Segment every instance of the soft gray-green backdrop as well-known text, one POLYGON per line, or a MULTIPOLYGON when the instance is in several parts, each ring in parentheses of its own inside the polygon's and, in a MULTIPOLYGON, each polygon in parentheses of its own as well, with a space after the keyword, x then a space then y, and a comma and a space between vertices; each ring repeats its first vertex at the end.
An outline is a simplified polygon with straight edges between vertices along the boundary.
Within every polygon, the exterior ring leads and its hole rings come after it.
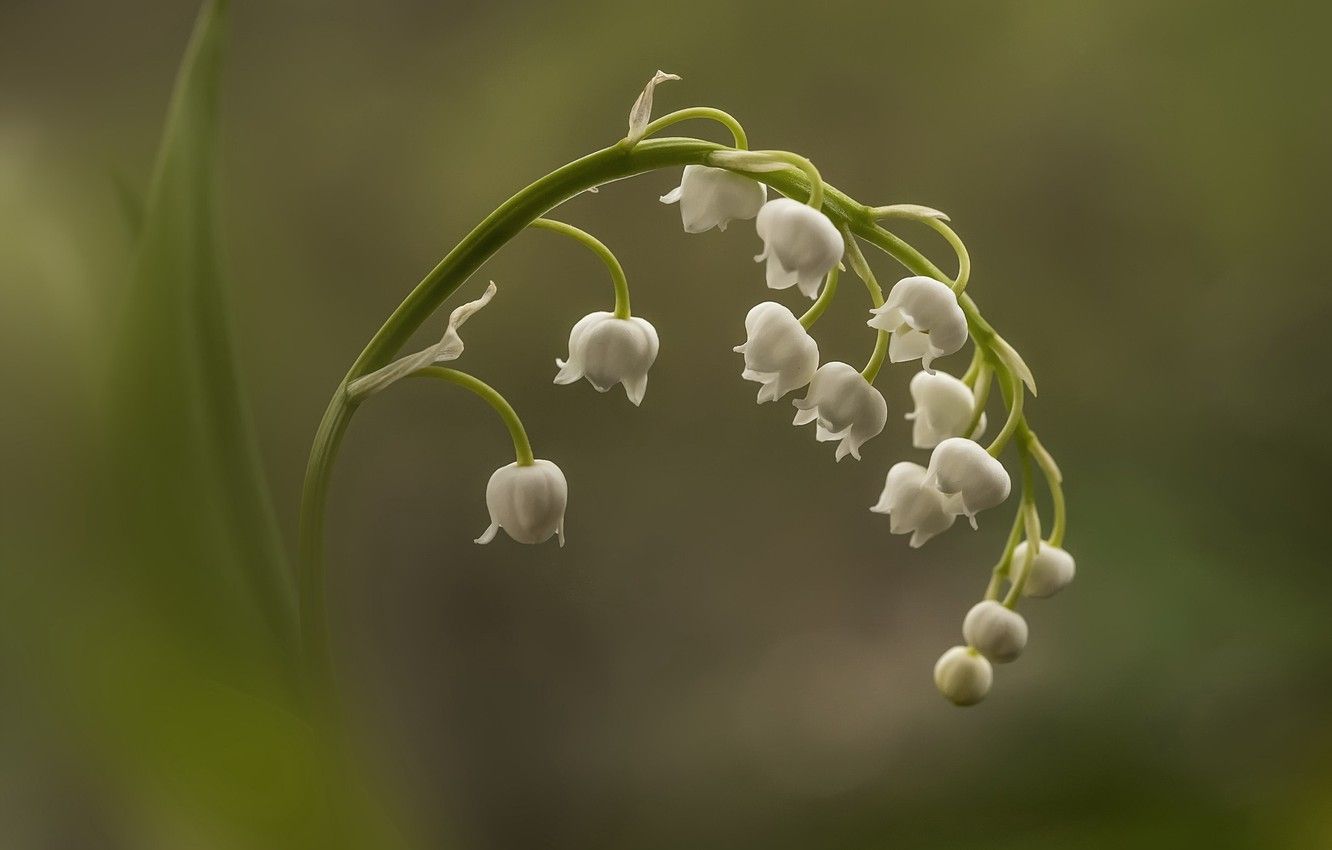
MULTIPOLYGON (((634 309, 658 327, 663 344, 643 406, 550 381, 573 321, 610 303, 605 271, 581 249, 545 232, 520 236, 462 292, 472 298, 493 277, 500 294, 467 328, 465 366, 504 390, 525 418, 539 455, 558 460, 571 481, 567 548, 470 543, 485 526, 484 482, 509 456, 506 434, 483 404, 441 385, 404 385, 368 406, 355 421, 334 483, 329 540, 337 646, 366 746, 430 841, 489 848, 1318 847, 1332 845, 1332 661, 1327 550, 1330 307, 1325 255, 1329 180, 1328 15, 1321 3, 1159 2, 408 2, 237 2, 223 99, 223 233, 240 357, 284 534, 291 545, 305 454, 328 393, 377 324, 456 239, 512 191, 563 162, 618 138, 637 88, 658 66, 685 77, 658 90, 658 111, 704 103, 733 111, 758 145, 807 153, 830 181, 866 202, 917 202, 947 210, 974 256, 973 294, 1039 377, 1030 416, 1066 472, 1078 581, 1060 597, 1027 605, 1032 642, 980 708, 957 711, 934 692, 929 671, 981 591, 1007 525, 1005 510, 913 552, 869 511, 888 466, 909 450, 905 367, 884 370, 891 422, 857 465, 791 427, 789 402, 757 407, 734 353, 747 307, 766 297, 752 225, 691 237, 657 200, 678 175, 650 174, 574 200, 560 213, 617 251, 634 286, 634 309)), ((6 0, 0 11, 0 426, 5 570, 33 581, 72 549, 86 520, 80 456, 99 442, 94 412, 106 403, 101 359, 124 287, 129 237, 121 205, 145 183, 193 3, 6 0)), ((63 748, 21 741, 0 772, 29 802, 0 807, 18 846, 53 846, 73 808, 117 833, 117 802, 96 786, 71 788, 63 748)), ((873 343, 851 278, 817 331, 825 357, 861 361, 873 343)), ((82 622, 55 587, 41 625, 77 634, 82 622)), ((924 229, 903 231, 942 262, 948 256, 924 229)), ((28 636, 6 629, 20 656, 28 636)))

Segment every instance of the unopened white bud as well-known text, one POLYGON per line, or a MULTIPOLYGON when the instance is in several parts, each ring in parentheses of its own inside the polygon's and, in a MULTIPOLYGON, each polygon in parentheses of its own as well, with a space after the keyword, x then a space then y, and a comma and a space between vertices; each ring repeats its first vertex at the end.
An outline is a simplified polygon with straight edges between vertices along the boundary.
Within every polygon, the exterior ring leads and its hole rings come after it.
POLYGON ((936 686, 942 695, 958 706, 969 706, 980 702, 987 694, 993 682, 993 672, 991 664, 978 650, 964 646, 955 646, 944 653, 937 662, 934 669, 934 678, 936 686))
POLYGON ((1025 647, 1028 637, 1028 627, 1024 617, 994 600, 985 600, 972 607, 964 619, 963 634, 969 645, 978 650, 990 660, 997 663, 1005 663, 1015 660, 1025 647))
MULTIPOLYGON (((1048 597, 1056 593, 1071 582, 1075 575, 1075 563, 1073 557, 1064 549, 1042 542, 1033 560, 1022 591, 1024 596, 1035 597, 1048 597)), ((1014 549, 1011 570, 1012 582, 1018 582, 1027 562, 1028 550, 1028 541, 1023 541, 1014 549)))

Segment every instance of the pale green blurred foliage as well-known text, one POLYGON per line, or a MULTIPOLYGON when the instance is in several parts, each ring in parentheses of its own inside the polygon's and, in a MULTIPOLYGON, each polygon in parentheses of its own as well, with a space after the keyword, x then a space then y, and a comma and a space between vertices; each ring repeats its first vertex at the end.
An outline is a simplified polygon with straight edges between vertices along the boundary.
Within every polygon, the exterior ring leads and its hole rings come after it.
MULTIPOLYGON (((549 381, 573 320, 610 302, 604 271, 574 245, 520 237, 481 272, 500 284, 496 302, 469 325, 463 367, 503 389, 524 415, 538 453, 558 461, 570 479, 569 547, 476 546, 486 475, 508 460, 505 434, 482 405, 443 386, 398 386, 357 416, 335 479, 330 530, 336 639, 367 778, 437 845, 448 835, 467 847, 1317 847, 1332 844, 1332 682, 1325 538, 1331 299, 1323 256, 1328 184, 1327 11, 1318 3, 1169 2, 474 4, 236 3, 222 100, 221 268, 234 309, 235 340, 282 535, 290 549, 304 454, 328 393, 376 325, 455 240, 510 192, 566 160, 616 139, 638 86, 658 66, 685 78, 660 89, 658 111, 705 102, 734 112, 756 143, 811 155, 830 181, 866 202, 921 202, 948 211, 975 259, 972 292, 1041 381, 1031 417, 1067 473, 1078 580, 1059 597, 1026 605, 1032 642, 978 709, 955 711, 932 691, 929 670, 981 590, 1007 521, 1002 510, 912 553, 868 510, 890 462, 909 456, 905 368, 885 370, 891 424, 853 467, 789 426, 789 405, 756 406, 733 353, 746 309, 766 297, 750 227, 686 238, 674 209, 655 202, 678 175, 648 175, 576 200, 560 213, 616 249, 663 346, 643 407, 549 381)), ((0 711, 0 831, 12 847, 242 845, 250 834, 299 839, 325 755, 287 700, 261 619, 236 615, 245 583, 202 591, 169 534, 138 564, 97 547, 120 506, 92 474, 103 460, 136 463, 143 436, 116 431, 111 411, 152 384, 111 368, 131 289, 133 210, 145 194, 172 77, 194 13, 187 4, 8 1, 0 11, 0 461, 0 711), (140 590, 155 594, 160 618, 144 617, 140 590)), ((871 348, 858 291, 846 285, 818 330, 824 356, 858 362, 871 348)), ((942 262, 948 255, 923 229, 903 232, 942 262)), ((225 525, 216 504, 184 518, 225 525)))

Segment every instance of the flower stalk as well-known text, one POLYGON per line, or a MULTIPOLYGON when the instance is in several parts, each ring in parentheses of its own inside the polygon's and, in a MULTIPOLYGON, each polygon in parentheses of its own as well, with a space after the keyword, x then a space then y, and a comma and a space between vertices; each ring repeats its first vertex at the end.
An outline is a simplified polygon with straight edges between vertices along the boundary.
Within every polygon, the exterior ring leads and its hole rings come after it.
MULTIPOLYGON (((842 229, 852 270, 863 282, 869 295, 872 308, 882 307, 884 301, 883 292, 858 243, 855 234, 845 224, 842 229)), ((879 329, 876 333, 874 349, 869 360, 861 373, 867 382, 873 385, 887 356, 891 333, 879 329)))
POLYGON ((627 278, 622 266, 612 251, 601 241, 589 233, 567 223, 547 218, 538 218, 529 225, 534 228, 547 230, 569 236, 593 251, 605 264, 611 276, 615 295, 614 316, 620 319, 627 319, 631 317, 630 293, 627 278))
POLYGON ((748 150, 748 140, 746 132, 738 120, 725 111, 711 107, 699 106, 675 111, 652 121, 645 126, 644 137, 650 137, 673 125, 684 121, 700 119, 713 121, 725 127, 732 134, 735 150, 748 150))
POLYGON ((467 373, 452 368, 437 366, 423 368, 413 373, 409 377, 438 379, 468 390, 489 404, 499 416, 506 428, 513 443, 516 463, 520 466, 531 466, 534 462, 533 451, 526 431, 518 415, 512 406, 501 394, 488 384, 467 373))
POLYGON ((799 319, 800 324, 807 330, 821 317, 834 298, 838 287, 839 271, 835 266, 828 274, 820 295, 810 307, 799 319))
MULTIPOLYGON (((836 295, 838 263, 824 264, 840 233, 853 270, 864 283, 876 312, 885 306, 884 295, 857 241, 861 238, 893 257, 913 275, 917 305, 903 301, 901 324, 877 330, 874 351, 862 372, 835 362, 819 369, 823 377, 798 404, 797 421, 818 421, 820 440, 841 440, 837 454, 858 456, 859 445, 881 431, 885 414, 882 397, 872 386, 890 352, 894 360, 919 358, 928 373, 930 358, 954 352, 970 337, 976 352, 965 382, 974 394, 974 413, 965 437, 946 438, 939 465, 902 470, 890 500, 886 494, 882 512, 892 512, 918 492, 931 491, 936 515, 916 517, 917 527, 936 534, 964 512, 970 517, 1008 496, 1007 474, 994 458, 1016 440, 1021 461, 1023 492, 1014 525, 984 598, 996 600, 1021 545, 1027 546, 1023 570, 1002 603, 1012 611, 1041 549, 1041 523, 1035 504, 1032 465, 1041 469, 1055 509, 1050 544, 1058 548, 1066 530, 1066 512, 1058 467, 1028 426, 1023 405, 1024 387, 1036 391, 1027 365, 983 317, 966 290, 972 265, 965 247, 940 212, 914 206, 868 207, 825 183, 808 158, 786 151, 749 151, 746 132, 730 114, 708 107, 692 107, 649 121, 653 87, 674 76, 658 72, 630 113, 630 133, 624 140, 562 166, 513 195, 472 230, 417 285, 374 334, 333 393, 314 440, 303 486, 299 556, 303 640, 313 680, 331 683, 324 598, 324 514, 334 461, 355 410, 367 396, 349 390, 385 369, 416 330, 499 249, 529 226, 572 236, 599 255, 610 272, 615 290, 614 320, 631 320, 629 289, 622 266, 606 246, 587 232, 545 216, 566 200, 605 183, 664 168, 705 167, 724 170, 758 181, 785 197, 767 202, 768 218, 760 211, 757 224, 769 255, 768 284, 778 289, 797 283, 813 298, 822 271, 825 286, 808 312, 781 332, 794 338, 814 324, 836 295), (893 216, 919 219, 940 233, 957 254, 958 274, 951 278, 909 244, 876 222, 893 216), (970 440, 982 418, 992 376, 998 380, 1009 412, 1002 430, 985 450, 970 440), (734 148, 693 138, 651 138, 666 127, 691 119, 713 120, 731 131, 734 148), (924 291, 931 286, 945 293, 948 325, 907 324, 908 310, 937 311, 938 297, 924 291), (918 335, 897 354, 896 331, 918 335), (809 208, 798 216, 787 210, 793 201, 809 208), (910 348, 935 331, 928 348, 910 348)), ((431 377, 464 387, 491 404, 510 432, 519 468, 550 462, 535 460, 527 434, 511 405, 492 387, 466 373, 432 363, 409 371, 411 377, 431 377)), ((736 349, 747 355, 747 378, 765 384, 758 400, 775 400, 817 363, 817 345, 806 339, 814 363, 780 363, 789 376, 749 365, 770 354, 764 347, 784 317, 764 306, 761 336, 736 349)), ((503 526, 524 543, 548 538, 556 520, 563 542, 563 500, 567 494, 562 474, 527 486, 543 486, 550 509, 542 529, 510 529, 492 503, 492 529, 503 526)), ((636 388, 624 383, 635 405, 657 348, 653 329, 636 388)), ((950 661, 980 669, 974 647, 966 647, 950 661)), ((964 705, 981 699, 990 685, 986 673, 983 689, 954 700, 964 705)), ((992 634, 1001 620, 989 614, 977 633, 992 634)), ((953 666, 947 666, 947 681, 958 682, 953 666)), ((724 230, 725 216, 713 219, 724 230)))

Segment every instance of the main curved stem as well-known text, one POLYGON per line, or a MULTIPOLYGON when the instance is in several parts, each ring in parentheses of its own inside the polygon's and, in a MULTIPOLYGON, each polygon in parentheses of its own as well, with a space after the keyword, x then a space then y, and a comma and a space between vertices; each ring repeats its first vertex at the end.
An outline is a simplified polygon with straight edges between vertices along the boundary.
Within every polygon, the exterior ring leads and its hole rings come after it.
MULTIPOLYGON (((317 431, 305 474, 300 518, 299 583, 303 646, 306 663, 317 688, 331 686, 324 591, 325 567, 323 556, 324 515, 333 462, 357 404, 346 394, 347 383, 389 363, 423 322, 488 259, 517 234, 554 207, 596 185, 663 168, 707 163, 712 153, 730 149, 718 144, 690 138, 646 139, 629 148, 613 145, 569 163, 514 194, 463 238, 408 295, 372 337, 335 390, 317 431)), ((804 172, 785 170, 746 174, 801 202, 813 200, 838 226, 844 226, 891 255, 912 272, 942 280, 949 279, 916 249, 874 222, 868 208, 828 184, 812 183, 804 172)), ((968 295, 958 298, 975 339, 989 345, 997 336, 968 295)))

